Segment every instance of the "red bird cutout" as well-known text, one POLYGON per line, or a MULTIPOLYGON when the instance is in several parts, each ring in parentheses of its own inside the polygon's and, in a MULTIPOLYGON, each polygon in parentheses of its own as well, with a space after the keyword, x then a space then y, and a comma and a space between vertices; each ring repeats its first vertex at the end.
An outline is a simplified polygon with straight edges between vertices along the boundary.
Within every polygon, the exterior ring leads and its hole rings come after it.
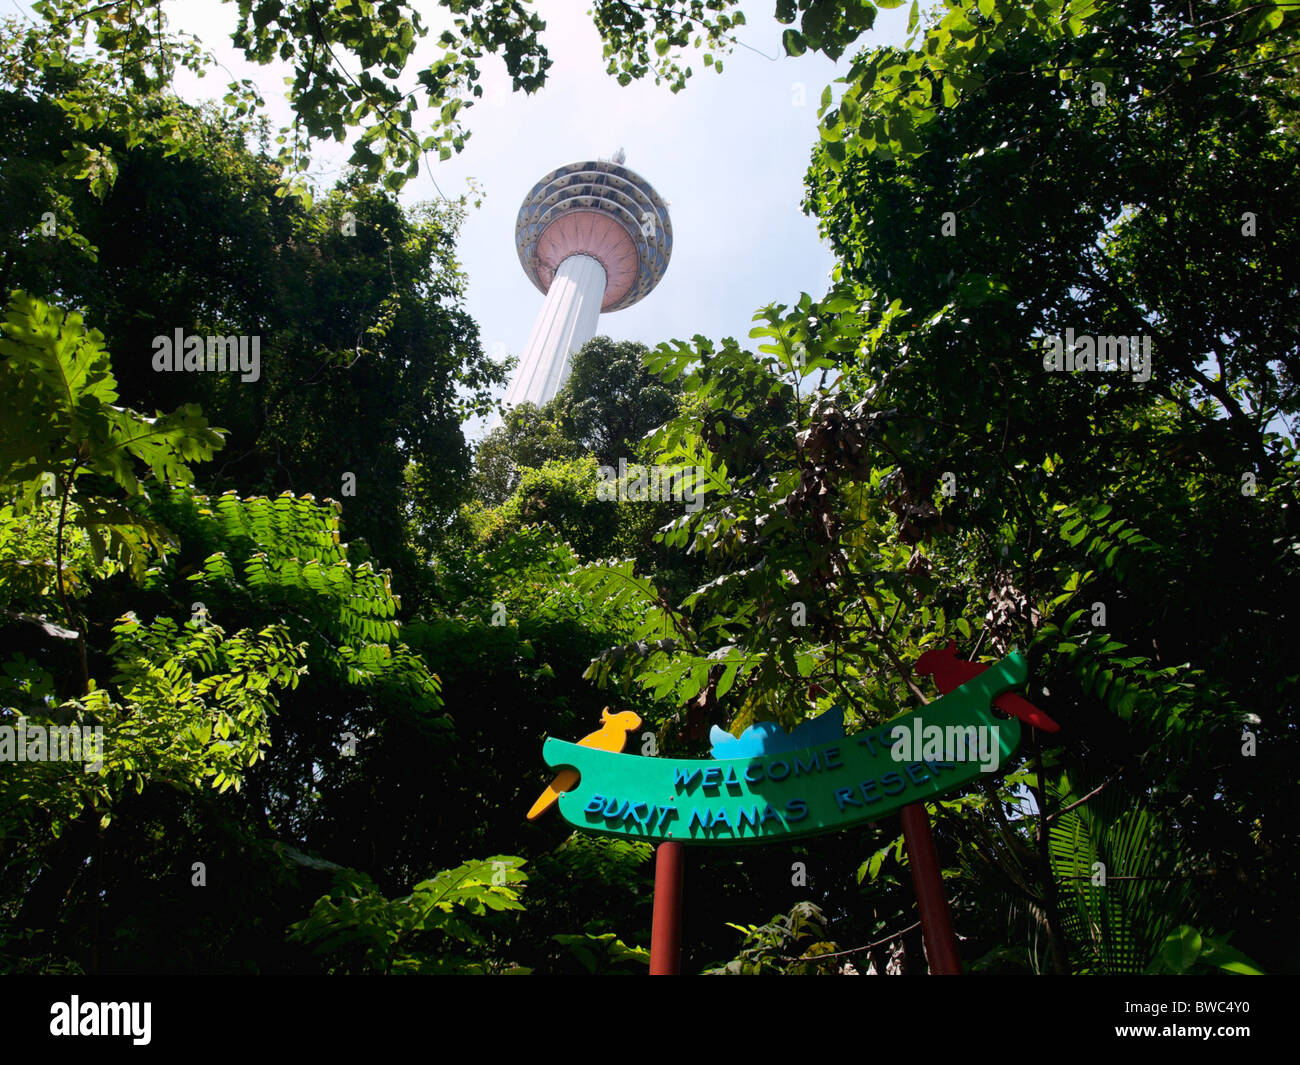
MULTIPOLYGON (((945 648, 934 648, 922 654, 916 663, 915 672, 924 675, 934 675, 937 688, 941 694, 946 694, 979 675, 989 668, 987 664, 981 664, 955 658, 956 648, 955 641, 950 640, 945 648)), ((1059 732, 1059 726, 1044 713, 1017 693, 1007 692, 993 700, 993 705, 1023 721, 1046 732, 1059 732)))

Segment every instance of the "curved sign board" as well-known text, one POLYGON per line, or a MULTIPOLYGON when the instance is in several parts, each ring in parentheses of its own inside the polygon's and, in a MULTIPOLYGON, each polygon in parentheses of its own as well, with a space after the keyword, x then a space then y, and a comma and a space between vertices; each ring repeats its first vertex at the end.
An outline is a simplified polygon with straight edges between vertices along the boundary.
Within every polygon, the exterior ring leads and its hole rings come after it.
POLYGON ((681 760, 619 754, 549 738, 542 753, 548 766, 577 771, 580 782, 558 798, 563 820, 581 829, 647 840, 715 845, 772 842, 833 831, 877 819, 911 803, 928 800, 1000 770, 1019 747, 1021 722, 994 714, 992 700, 1024 684, 1029 672, 1021 654, 1014 653, 932 703, 874 728, 816 746, 755 757, 715 760, 681 760))

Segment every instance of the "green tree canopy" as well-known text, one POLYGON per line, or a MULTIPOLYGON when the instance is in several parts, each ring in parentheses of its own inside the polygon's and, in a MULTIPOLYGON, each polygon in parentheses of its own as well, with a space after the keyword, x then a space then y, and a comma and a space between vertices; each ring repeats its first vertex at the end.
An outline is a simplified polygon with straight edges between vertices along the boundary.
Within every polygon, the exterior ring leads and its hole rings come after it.
POLYGON ((210 487, 251 494, 289 491, 348 500, 350 530, 393 564, 404 587, 421 572, 407 539, 410 502, 418 502, 426 530, 435 529, 466 495, 471 453, 460 428, 464 417, 492 409, 491 391, 503 381, 503 371, 482 354, 476 325, 463 308, 464 278, 453 254, 463 203, 403 207, 352 173, 315 205, 282 195, 281 166, 256 147, 258 124, 224 110, 196 110, 160 95, 140 109, 129 81, 64 48, 57 73, 29 70, 36 37, 11 30, 0 36, 10 60, 8 91, 0 94, 0 183, 19 220, 0 240, 0 279, 85 309, 117 352, 116 375, 131 401, 165 409, 195 401, 229 432, 226 451, 210 475, 210 487), (101 132, 114 160, 113 179, 99 184, 65 162, 84 134, 67 112, 67 97, 94 91, 102 109, 141 110, 151 125, 137 133, 101 132), (159 337, 171 344, 178 330, 183 337, 244 337, 260 351, 255 372, 160 372, 156 365, 159 337))
MULTIPOLYGON (((709 505, 664 533, 665 544, 704 553, 715 574, 675 603, 631 562, 588 567, 578 580, 596 601, 624 602, 638 619, 635 641, 593 662, 593 680, 636 683, 655 699, 689 707, 687 743, 713 722, 737 729, 763 718, 789 725, 835 701, 872 722, 928 695, 909 673, 921 650, 955 637, 968 656, 1029 648, 1035 701, 1066 727, 991 790, 940 803, 940 836, 963 870, 952 885, 970 922, 993 911, 1023 927, 1032 966, 1067 971, 1143 971, 1183 923, 1212 922, 1270 968, 1293 966, 1297 927, 1282 884, 1295 873, 1286 766, 1295 758, 1289 635, 1295 629, 1297 459, 1286 421, 1295 418, 1294 234, 1287 226, 1298 160, 1291 127, 1275 118, 1295 111, 1290 64, 1300 13, 1272 5, 950 4, 916 34, 911 49, 875 49, 856 56, 839 99, 828 89, 807 195, 840 259, 832 292, 759 313, 757 355, 730 341, 663 344, 649 365, 667 378, 684 375, 694 405, 656 434, 657 460, 709 469, 709 505), (1044 366, 1045 338, 1066 334, 1135 337, 1153 372, 1055 372, 1044 366), (1221 876, 1222 863, 1250 869, 1268 862, 1248 903, 1221 876), (1086 855, 1135 878, 1120 891, 1094 882, 1086 855)), ((862 877, 887 878, 902 854, 895 839, 862 864, 862 877)))

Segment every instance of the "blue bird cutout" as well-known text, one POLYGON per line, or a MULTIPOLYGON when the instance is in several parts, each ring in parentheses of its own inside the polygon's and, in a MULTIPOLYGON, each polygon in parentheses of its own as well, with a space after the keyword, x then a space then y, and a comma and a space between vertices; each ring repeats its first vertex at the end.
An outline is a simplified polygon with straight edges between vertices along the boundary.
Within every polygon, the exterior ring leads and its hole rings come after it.
POLYGON ((833 706, 816 718, 802 723, 787 734, 774 722, 762 722, 749 727, 737 738, 715 725, 710 730, 711 754, 714 759, 753 758, 822 745, 844 736, 843 711, 839 706, 833 706))

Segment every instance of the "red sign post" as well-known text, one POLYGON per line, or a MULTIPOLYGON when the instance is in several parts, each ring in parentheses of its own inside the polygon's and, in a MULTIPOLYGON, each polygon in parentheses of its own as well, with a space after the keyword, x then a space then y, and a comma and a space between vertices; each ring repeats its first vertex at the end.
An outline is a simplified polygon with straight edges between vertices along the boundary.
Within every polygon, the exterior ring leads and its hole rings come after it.
POLYGON ((680 975, 680 952, 684 866, 684 848, 681 842, 667 841, 659 844, 656 850, 655 888, 651 937, 650 975, 680 975))

